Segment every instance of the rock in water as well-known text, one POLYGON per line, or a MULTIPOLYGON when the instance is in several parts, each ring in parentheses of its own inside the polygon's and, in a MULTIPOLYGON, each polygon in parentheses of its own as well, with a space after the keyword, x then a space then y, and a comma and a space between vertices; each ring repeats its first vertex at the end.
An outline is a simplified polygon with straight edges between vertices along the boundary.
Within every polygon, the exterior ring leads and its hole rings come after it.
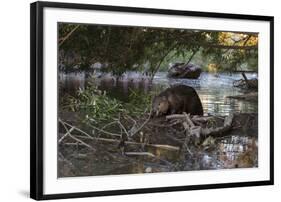
POLYGON ((175 63, 173 66, 172 65, 168 71, 168 77, 175 78, 183 78, 194 79, 198 79, 202 71, 200 67, 197 65, 192 64, 190 63, 186 65, 183 63, 175 63))
POLYGON ((153 107, 153 115, 157 116, 164 115, 180 113, 180 114, 184 112, 189 113, 192 115, 203 115, 203 110, 201 101, 197 93, 192 87, 184 85, 178 85, 169 88, 162 92, 157 96, 154 97, 153 104, 152 109, 153 107))

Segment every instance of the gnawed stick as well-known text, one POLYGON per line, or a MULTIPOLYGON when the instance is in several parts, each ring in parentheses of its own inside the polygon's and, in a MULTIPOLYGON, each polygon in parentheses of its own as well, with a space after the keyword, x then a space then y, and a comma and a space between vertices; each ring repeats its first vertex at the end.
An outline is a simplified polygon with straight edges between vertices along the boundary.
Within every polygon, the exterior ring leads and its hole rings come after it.
POLYGON ((181 119, 185 118, 185 115, 181 114, 173 114, 171 115, 167 115, 166 118, 167 120, 174 119, 181 119))
POLYGON ((144 156, 155 157, 155 155, 149 152, 125 152, 125 155, 130 156, 144 156))
POLYGON ((169 145, 155 144, 146 144, 146 146, 149 146, 159 148, 169 150, 178 151, 181 149, 178 147, 169 145))
MULTIPOLYGON (((156 144, 145 144, 145 146, 153 147, 157 148, 164 149, 172 151, 179 151, 180 149, 179 147, 175 146, 168 145, 156 144)), ((121 141, 117 139, 103 138, 98 138, 94 137, 93 139, 97 141, 102 141, 106 142, 119 144, 120 142, 121 141)), ((135 142, 129 141, 125 141, 125 144, 132 145, 142 146, 144 144, 142 143, 135 142)), ((74 135, 79 138, 90 139, 84 136, 82 136, 74 135)))

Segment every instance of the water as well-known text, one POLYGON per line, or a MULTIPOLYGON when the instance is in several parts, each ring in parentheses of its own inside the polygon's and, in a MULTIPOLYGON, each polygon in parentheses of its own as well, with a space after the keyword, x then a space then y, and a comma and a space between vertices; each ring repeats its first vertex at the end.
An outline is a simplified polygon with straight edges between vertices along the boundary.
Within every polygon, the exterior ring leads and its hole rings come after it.
MULTIPOLYGON (((254 113, 258 112, 258 106, 257 102, 251 102, 240 100, 226 98, 229 96, 233 96, 244 93, 238 88, 233 87, 233 81, 243 78, 240 73, 230 75, 225 73, 219 74, 219 76, 207 73, 202 73, 199 79, 173 79, 167 78, 165 72, 160 72, 155 75, 152 85, 148 78, 139 73, 133 72, 129 72, 117 80, 109 74, 97 74, 100 78, 95 79, 96 82, 101 90, 106 90, 109 96, 113 97, 122 101, 127 102, 130 94, 130 89, 134 90, 138 90, 145 94, 151 91, 155 93, 155 95, 170 86, 177 84, 182 84, 194 87, 196 90, 201 100, 203 107, 205 113, 213 115, 227 115, 231 112, 240 113, 254 113)), ((92 79, 91 75, 83 73, 70 73, 66 74, 60 74, 60 81, 65 92, 75 95, 75 91, 80 88, 84 88, 89 85, 88 81, 92 79)), ((257 76, 256 74, 247 74, 247 78, 253 78, 257 76)))

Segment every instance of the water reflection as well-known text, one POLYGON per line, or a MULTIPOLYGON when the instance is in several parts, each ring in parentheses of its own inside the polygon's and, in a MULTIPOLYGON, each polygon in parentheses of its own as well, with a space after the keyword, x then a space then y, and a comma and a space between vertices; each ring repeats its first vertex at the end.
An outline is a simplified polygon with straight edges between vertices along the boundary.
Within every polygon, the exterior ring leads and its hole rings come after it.
MULTIPOLYGON (((165 72, 161 72, 157 73, 152 84, 147 76, 140 73, 130 72, 123 75, 117 79, 110 74, 96 74, 94 80, 101 90, 106 90, 109 95, 122 101, 127 102, 130 94, 130 89, 137 89, 144 93, 147 93, 151 91, 157 94, 160 90, 176 84, 182 84, 191 86, 195 88, 202 102, 205 113, 216 115, 227 115, 231 112, 241 112, 250 113, 259 111, 257 103, 249 102, 241 100, 228 99, 227 96, 232 96, 241 94, 240 90, 232 86, 234 80, 240 79, 242 78, 240 74, 234 74, 230 75, 226 74, 220 74, 218 77, 213 74, 206 73, 202 73, 199 79, 194 80, 192 79, 168 79, 165 72)), ((71 94, 75 94, 75 91, 80 88, 83 89, 90 83, 88 81, 92 80, 92 75, 85 73, 70 73, 66 74, 60 73, 59 77, 61 85, 60 91, 61 89, 64 94, 66 92, 71 94)), ((248 74, 247 78, 256 77, 256 74, 248 74)))
POLYGON ((221 162, 221 166, 225 168, 233 168, 240 167, 238 168, 251 167, 258 167, 257 162, 258 164, 257 157, 258 147, 257 139, 254 137, 242 136, 231 136, 223 139, 219 142, 218 146, 218 150, 217 161, 221 162))

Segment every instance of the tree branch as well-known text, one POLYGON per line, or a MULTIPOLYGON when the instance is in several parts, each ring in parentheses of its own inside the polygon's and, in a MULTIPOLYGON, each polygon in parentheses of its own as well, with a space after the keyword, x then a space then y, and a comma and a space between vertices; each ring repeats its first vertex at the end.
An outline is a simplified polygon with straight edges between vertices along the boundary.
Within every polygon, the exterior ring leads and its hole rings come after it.
POLYGON ((60 46, 72 35, 75 30, 77 30, 80 25, 76 25, 66 36, 61 38, 59 41, 59 46, 60 46))

